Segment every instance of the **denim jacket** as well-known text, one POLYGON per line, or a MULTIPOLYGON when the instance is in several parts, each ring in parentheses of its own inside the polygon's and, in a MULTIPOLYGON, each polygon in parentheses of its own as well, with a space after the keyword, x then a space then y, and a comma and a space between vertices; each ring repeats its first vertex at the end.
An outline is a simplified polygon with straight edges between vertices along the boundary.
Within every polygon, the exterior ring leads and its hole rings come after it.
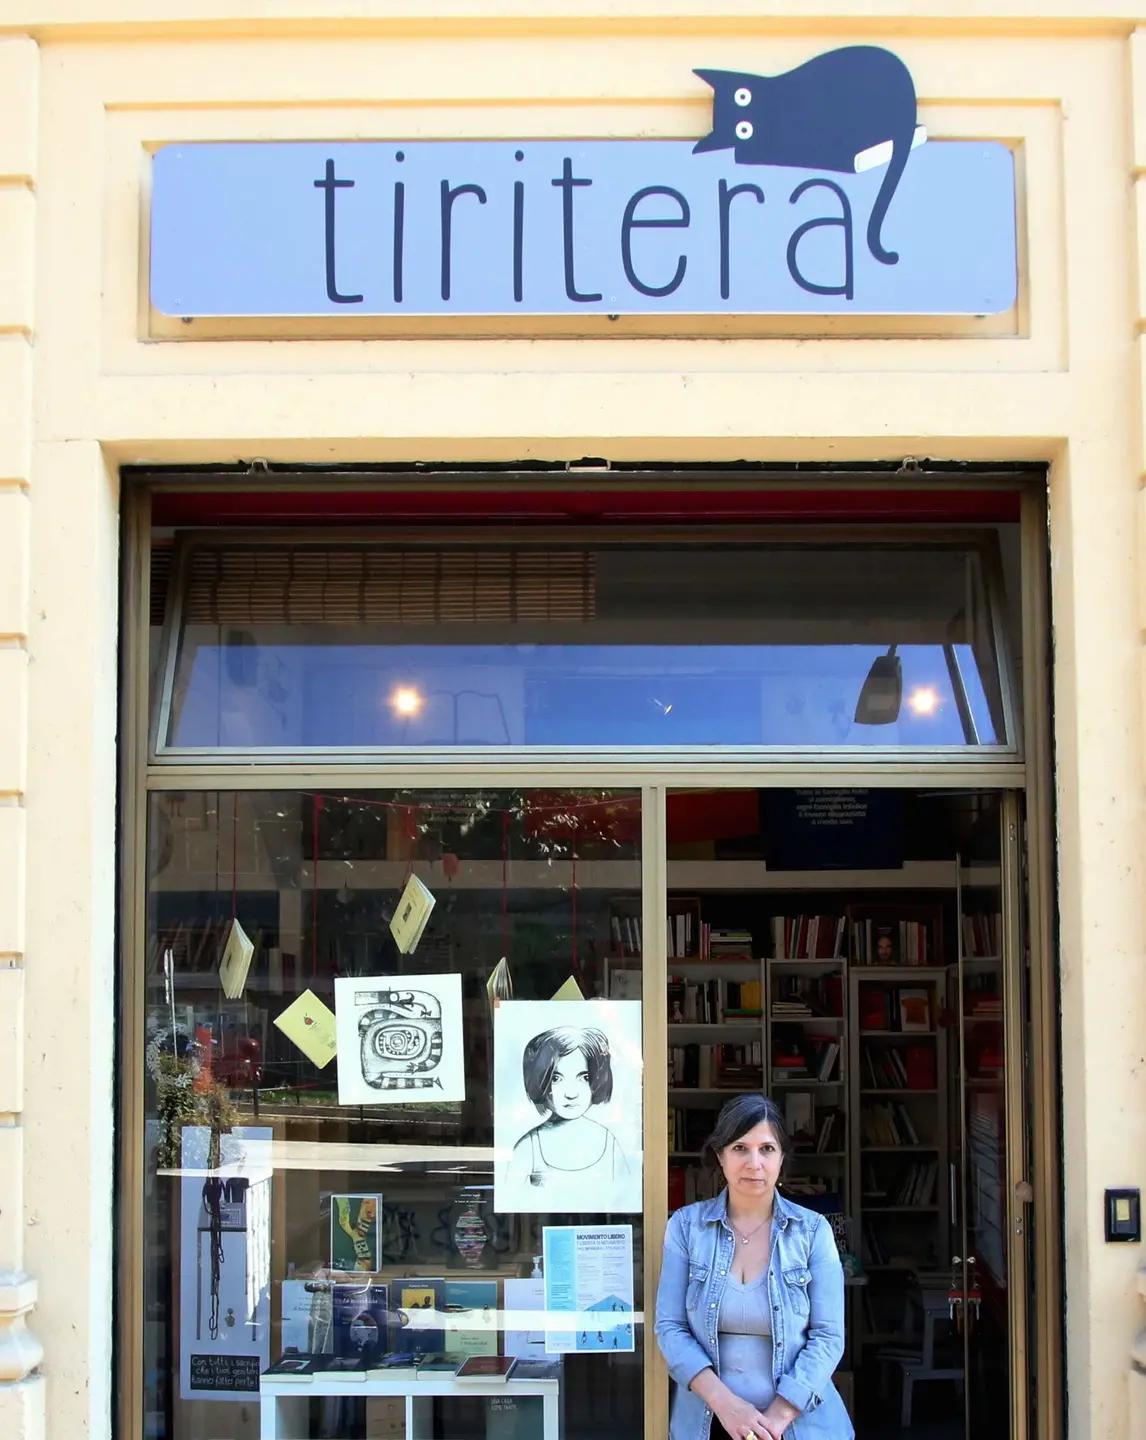
MULTIPOLYGON (((823 1217, 775 1194, 767 1281, 772 1315, 774 1382, 776 1391, 801 1412, 785 1432, 785 1440, 851 1440, 854 1429, 831 1379, 844 1350, 844 1277, 831 1227, 823 1217)), ((688 1388, 695 1376, 710 1365, 719 1375, 718 1316, 736 1241, 727 1219, 727 1190, 714 1199, 692 1204, 672 1214, 666 1231, 662 1269, 657 1298, 655 1333, 675 1385, 669 1440, 708 1440, 711 1413, 702 1399, 688 1388)))

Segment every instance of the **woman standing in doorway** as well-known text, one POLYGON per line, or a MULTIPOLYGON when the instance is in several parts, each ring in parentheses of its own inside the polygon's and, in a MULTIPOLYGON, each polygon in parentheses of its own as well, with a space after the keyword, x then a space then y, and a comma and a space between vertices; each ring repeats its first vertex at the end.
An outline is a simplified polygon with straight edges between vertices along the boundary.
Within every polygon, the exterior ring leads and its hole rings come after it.
POLYGON ((785 1199, 775 1190, 788 1141, 777 1106, 764 1096, 744 1095, 726 1103, 705 1146, 705 1157, 722 1170, 726 1186, 714 1200, 698 1202, 674 1213, 667 1228, 657 1304, 656 1335, 675 1384, 669 1440, 851 1440, 854 1430, 831 1378, 844 1349, 844 1277, 831 1227, 823 1217, 785 1199))

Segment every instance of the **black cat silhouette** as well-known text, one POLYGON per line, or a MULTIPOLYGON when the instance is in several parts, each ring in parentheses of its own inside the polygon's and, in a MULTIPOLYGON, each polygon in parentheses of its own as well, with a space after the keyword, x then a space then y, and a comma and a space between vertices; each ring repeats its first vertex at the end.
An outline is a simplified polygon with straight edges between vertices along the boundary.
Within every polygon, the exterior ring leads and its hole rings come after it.
POLYGON ((916 95, 911 75, 899 57, 881 47, 853 46, 827 52, 790 71, 772 77, 703 68, 694 72, 714 89, 712 131, 694 146, 694 152, 733 148, 737 164, 768 165, 853 173, 887 162, 887 171, 870 215, 866 239, 872 255, 883 264, 896 264, 899 254, 883 249, 881 226, 912 148, 926 137, 916 123, 916 95))

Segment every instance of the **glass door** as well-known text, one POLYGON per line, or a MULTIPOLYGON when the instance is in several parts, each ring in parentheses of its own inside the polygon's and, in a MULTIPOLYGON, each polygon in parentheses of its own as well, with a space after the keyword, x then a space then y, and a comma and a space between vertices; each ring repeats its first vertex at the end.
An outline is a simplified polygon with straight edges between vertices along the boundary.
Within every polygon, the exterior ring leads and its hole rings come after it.
POLYGON ((146 942, 139 979, 146 1008, 146 1045, 135 1057, 143 1107, 143 1294, 146 1433, 155 1440, 366 1437, 481 1439, 526 1434, 544 1440, 642 1433, 644 1354, 642 805, 638 791, 443 788, 401 791, 335 786, 286 790, 158 790, 147 801, 146 942))
POLYGON ((1020 825, 1017 795, 983 796, 984 808, 973 851, 959 857, 957 961, 951 968, 949 1003, 954 1039, 950 1052, 952 1068, 951 1282, 946 1305, 960 1335, 965 1398, 964 1428, 968 1440, 1021 1440, 1026 1433, 1026 1336, 1028 1213, 1031 1191, 1027 1176, 1023 1062, 1026 994, 1021 912, 1020 825))

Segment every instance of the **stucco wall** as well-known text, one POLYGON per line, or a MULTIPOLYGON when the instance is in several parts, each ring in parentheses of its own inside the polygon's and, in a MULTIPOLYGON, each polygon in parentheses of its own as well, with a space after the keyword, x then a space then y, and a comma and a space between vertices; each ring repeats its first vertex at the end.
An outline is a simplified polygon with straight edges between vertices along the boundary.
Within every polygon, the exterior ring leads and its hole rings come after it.
POLYGON ((512 459, 598 454, 642 460, 864 460, 911 455, 1050 462, 1062 980, 1069 1429, 1072 1436, 1124 1440, 1146 1433, 1146 1403, 1133 1400, 1130 1348, 1143 1320, 1135 1248, 1102 1244, 1102 1187, 1146 1184, 1146 819, 1143 802, 1143 406, 1140 333, 1146 314, 1146 56, 1146 6, 1122 0, 953 0, 736 3, 732 0, 515 0, 511 3, 263 0, 0 0, 0 1435, 68 1440, 109 1434, 110 1374, 117 465, 137 461, 512 459), (693 65, 780 70, 829 45, 874 36, 911 65, 931 133, 1007 138, 1021 147, 1025 299, 1016 335, 920 339, 460 340, 144 343, 140 288, 147 146, 178 138, 700 134, 706 116, 693 65), (22 1379, 40 1357, 15 1318, 31 1305, 30 1331, 44 1347, 42 1378, 22 1379))

